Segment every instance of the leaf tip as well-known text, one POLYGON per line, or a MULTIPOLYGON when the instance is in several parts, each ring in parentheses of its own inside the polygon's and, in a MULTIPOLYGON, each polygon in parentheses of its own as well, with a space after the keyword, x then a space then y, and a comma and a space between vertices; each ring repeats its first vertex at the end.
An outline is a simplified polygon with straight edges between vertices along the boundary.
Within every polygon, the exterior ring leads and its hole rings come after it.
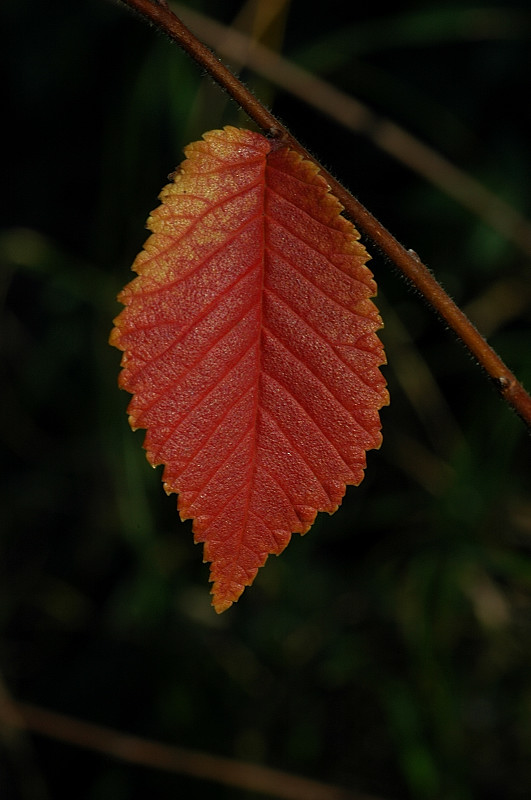
POLYGON ((211 590, 212 600, 212 606, 217 614, 221 614, 232 606, 239 599, 245 588, 243 585, 229 584, 214 579, 211 590))
POLYGON ((212 600, 212 605, 215 611, 218 615, 221 614, 233 605, 233 601, 227 600, 216 600, 215 595, 212 600))

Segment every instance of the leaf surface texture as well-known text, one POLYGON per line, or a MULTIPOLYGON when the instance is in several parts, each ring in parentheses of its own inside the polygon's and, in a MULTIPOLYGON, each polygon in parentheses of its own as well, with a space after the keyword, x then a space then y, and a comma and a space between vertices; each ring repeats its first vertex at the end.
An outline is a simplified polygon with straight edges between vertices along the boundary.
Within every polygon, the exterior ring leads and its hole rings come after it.
POLYGON ((138 275, 118 296, 125 307, 116 319, 110 342, 123 351, 120 386, 133 395, 128 410, 131 427, 147 429, 144 446, 151 465, 164 464, 164 490, 177 493, 181 519, 193 518, 194 541, 204 543, 204 560, 211 562, 213 604, 218 613, 229 607, 252 581, 269 554, 280 554, 293 532, 306 533, 319 511, 335 512, 348 484, 360 484, 366 463, 365 450, 381 445, 379 409, 389 401, 379 366, 386 360, 377 332, 382 323, 371 298, 377 289, 366 263, 368 256, 353 225, 340 215, 342 208, 313 164, 291 150, 250 131, 229 127, 208 133, 185 150, 186 159, 160 195, 162 203, 147 220, 152 233, 132 267, 138 275))

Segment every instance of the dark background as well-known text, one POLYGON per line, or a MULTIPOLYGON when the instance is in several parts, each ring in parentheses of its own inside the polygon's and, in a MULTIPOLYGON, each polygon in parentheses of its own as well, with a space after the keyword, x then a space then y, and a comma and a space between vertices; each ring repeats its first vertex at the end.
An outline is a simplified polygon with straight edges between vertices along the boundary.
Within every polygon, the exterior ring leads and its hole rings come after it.
MULTIPOLYGON (((206 564, 160 483, 160 471, 150 470, 141 448, 143 434, 129 431, 125 411, 128 397, 116 388, 119 354, 107 345, 118 291, 130 278, 129 267, 146 237, 143 223, 187 143, 226 123, 248 125, 243 116, 178 49, 118 4, 97 0, 86 2, 5 0, 2 4, 3 145, 4 203, 0 230, 2 518, 0 541, 0 669, 5 692, 18 699, 140 736, 279 768, 396 800, 522 799, 531 796, 531 517, 529 436, 461 346, 378 252, 371 263, 379 286, 392 404, 383 411, 384 445, 368 457, 367 477, 332 518, 322 515, 306 538, 296 537, 280 559, 272 558, 236 606, 218 618, 210 608, 206 564)), ((531 22, 527 2, 358 2, 292 0, 264 41, 403 126, 530 217, 531 147, 531 22)), ((242 76, 301 139, 407 247, 414 248, 474 319, 519 378, 531 386, 530 255, 380 149, 369 137, 353 134, 248 70, 242 76)), ((136 800, 140 798, 252 798, 256 794, 133 765, 4 726, 0 744, 1 800, 136 800)), ((230 25, 243 3, 205 0, 188 4, 230 25)))

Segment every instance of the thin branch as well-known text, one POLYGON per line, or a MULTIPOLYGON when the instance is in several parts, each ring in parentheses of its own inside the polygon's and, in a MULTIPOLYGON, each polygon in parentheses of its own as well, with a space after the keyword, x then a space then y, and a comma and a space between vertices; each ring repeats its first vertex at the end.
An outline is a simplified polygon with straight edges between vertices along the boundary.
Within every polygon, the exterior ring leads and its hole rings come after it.
POLYGON ((122 0, 122 2, 154 24, 190 55, 245 111, 267 135, 278 138, 281 142, 317 164, 323 176, 351 219, 395 265, 415 287, 464 344, 490 377, 504 399, 531 429, 531 397, 462 311, 454 302, 415 253, 404 248, 370 212, 339 183, 260 102, 233 74, 182 22, 171 10, 148 0, 122 0))
POLYGON ((30 732, 86 749, 96 751, 112 758, 141 766, 209 781, 286 800, 383 800, 374 796, 349 791, 340 787, 267 767, 207 753, 169 745, 130 735, 113 729, 87 722, 33 705, 11 701, 8 709, 5 704, 0 710, 0 721, 9 727, 30 732))
MULTIPOLYGON (((33 750, 27 736, 24 733, 25 724, 22 715, 13 701, 3 678, 0 674, 0 742, 4 764, 9 766, 12 773, 12 782, 16 782, 16 786, 21 800, 50 800, 41 771, 37 765, 33 750)), ((0 769, 0 774, 4 771, 0 769)))
POLYGON ((376 146, 425 179, 487 223, 491 227, 514 244, 526 255, 531 256, 531 223, 513 206, 473 177, 392 121, 375 113, 367 106, 355 98, 242 33, 180 3, 172 3, 173 8, 201 35, 203 40, 234 64, 244 64, 277 86, 302 100, 348 129, 366 137, 376 146))

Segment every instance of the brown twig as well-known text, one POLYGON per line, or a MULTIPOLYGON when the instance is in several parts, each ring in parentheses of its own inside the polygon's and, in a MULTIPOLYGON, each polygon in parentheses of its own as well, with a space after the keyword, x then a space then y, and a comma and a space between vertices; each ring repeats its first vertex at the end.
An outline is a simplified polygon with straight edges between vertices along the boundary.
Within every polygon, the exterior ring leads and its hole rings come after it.
POLYGON ((394 122, 374 112, 362 102, 232 27, 225 26, 208 16, 179 3, 172 3, 172 6, 185 22, 193 27, 207 44, 229 60, 231 64, 244 64, 275 85, 295 96, 348 129, 366 137, 377 147, 419 175, 484 221, 527 255, 531 257, 531 223, 513 206, 480 182, 394 122))
POLYGON ((91 723, 33 705, 11 701, 10 707, 0 708, 0 722, 14 729, 23 730, 98 752, 129 763, 209 781, 286 800, 382 800, 376 797, 349 791, 340 787, 267 767, 238 760, 156 742, 91 723))
POLYGON ((233 74, 182 22, 172 11, 150 0, 121 0, 128 6, 153 23, 191 56, 245 111, 266 134, 277 138, 304 157, 315 162, 349 217, 389 258, 454 332, 490 377, 504 399, 518 414, 531 429, 531 397, 462 311, 454 302, 415 253, 405 249, 375 217, 314 159, 291 133, 249 91, 233 74))

